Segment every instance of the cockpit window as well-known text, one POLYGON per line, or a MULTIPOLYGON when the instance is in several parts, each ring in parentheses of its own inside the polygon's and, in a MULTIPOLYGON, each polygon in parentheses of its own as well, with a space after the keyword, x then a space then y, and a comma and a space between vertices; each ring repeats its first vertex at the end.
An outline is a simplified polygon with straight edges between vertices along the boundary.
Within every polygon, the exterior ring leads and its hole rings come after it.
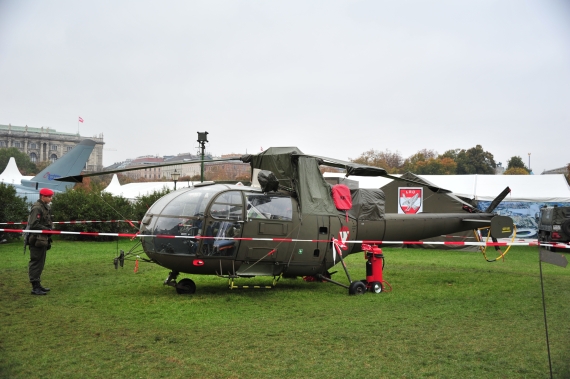
POLYGON ((247 219, 268 219, 290 221, 292 220, 292 202, 290 197, 257 193, 250 193, 246 195, 247 199, 247 219))
MULTIPOLYGON (((191 218, 169 217, 158 217, 153 234, 161 235, 178 236, 186 236, 191 237, 201 235, 202 231, 203 218, 191 218)), ((191 238, 173 239, 155 238, 155 251, 171 254, 188 254, 195 255, 197 252, 199 241, 191 238)))
POLYGON ((163 208, 165 209, 160 213, 164 215, 189 216, 200 216, 204 214, 208 202, 216 191, 212 191, 212 187, 205 187, 203 188, 196 188, 183 193, 178 196, 163 208))
POLYGON ((233 239, 241 237, 241 224, 236 221, 211 221, 205 229, 205 237, 215 237, 203 239, 202 254, 206 256, 233 256, 236 251, 236 241, 233 239))
POLYGON ((216 198, 210 209, 211 216, 217 219, 230 220, 243 220, 243 203, 242 196, 240 191, 230 191, 222 194, 216 198))
POLYGON ((174 193, 169 193, 158 200, 151 206, 147 213, 150 214, 159 214, 165 206, 166 205, 176 196, 174 193))

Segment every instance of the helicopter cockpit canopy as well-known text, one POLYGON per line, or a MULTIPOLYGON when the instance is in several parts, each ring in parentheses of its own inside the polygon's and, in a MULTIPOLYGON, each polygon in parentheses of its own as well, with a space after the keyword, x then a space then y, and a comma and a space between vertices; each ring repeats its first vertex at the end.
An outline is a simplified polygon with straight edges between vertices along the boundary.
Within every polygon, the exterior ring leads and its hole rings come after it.
POLYGON ((233 257, 239 245, 234 238, 241 236, 244 223, 257 219, 261 220, 292 221, 292 201, 290 196, 279 193, 264 193, 259 189, 248 187, 223 184, 214 184, 187 188, 172 192, 160 199, 149 209, 142 222, 141 233, 144 251, 148 254, 183 254, 203 256, 233 257), (172 238, 172 236, 193 237, 197 238, 172 238), (144 238, 144 234, 156 236, 144 238))
MULTIPOLYGON (((154 203, 143 218, 141 228, 141 234, 183 236, 201 236, 206 208, 215 195, 224 190, 227 186, 219 185, 209 185, 207 186, 186 188, 169 193, 154 203)), ((197 253, 198 243, 190 239, 170 240, 166 241, 159 238, 143 238, 143 246, 146 252, 163 251, 167 253, 173 253, 183 251, 192 254, 197 253)))

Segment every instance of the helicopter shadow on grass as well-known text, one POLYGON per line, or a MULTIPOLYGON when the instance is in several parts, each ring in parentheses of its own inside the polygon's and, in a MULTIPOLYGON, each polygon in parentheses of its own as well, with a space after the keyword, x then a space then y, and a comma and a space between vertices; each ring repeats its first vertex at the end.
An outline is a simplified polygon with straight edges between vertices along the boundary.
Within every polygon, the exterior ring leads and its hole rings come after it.
MULTIPOLYGON (((127 292, 133 296, 156 296, 162 298, 177 298, 186 299, 199 298, 205 296, 213 298, 224 298, 228 296, 239 298, 249 298, 253 299, 264 298, 271 298, 275 296, 288 296, 294 293, 301 291, 313 294, 321 293, 338 292, 337 288, 327 283, 315 282, 307 282, 300 278, 282 278, 271 288, 264 288, 272 285, 273 279, 268 277, 240 278, 234 281, 234 285, 240 288, 230 288, 227 279, 212 277, 202 277, 196 281, 198 290, 193 294, 178 294, 174 288, 170 286, 146 286, 148 277, 143 278, 144 274, 140 276, 140 282, 130 286, 127 292), (246 286, 249 288, 242 288, 242 286, 246 286)), ((157 275, 152 272, 152 276, 157 275)))

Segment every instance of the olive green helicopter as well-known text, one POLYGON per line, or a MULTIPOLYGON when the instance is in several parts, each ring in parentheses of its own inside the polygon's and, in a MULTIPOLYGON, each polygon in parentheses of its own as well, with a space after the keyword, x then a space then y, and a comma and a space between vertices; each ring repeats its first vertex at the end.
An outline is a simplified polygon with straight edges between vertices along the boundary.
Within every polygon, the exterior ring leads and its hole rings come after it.
MULTIPOLYGON (((336 284, 348 289, 350 294, 366 293, 366 282, 352 281, 343 260, 343 256, 363 251, 363 244, 382 245, 383 241, 414 241, 489 226, 492 239, 507 237, 513 233, 513 222, 511 218, 494 214, 493 210, 510 191, 507 187, 484 212, 467 206, 464 213, 388 214, 384 212, 384 192, 380 189, 353 189, 347 194, 349 207, 340 207, 333 197, 333 186, 326 181, 319 166, 328 166, 345 169, 347 176, 380 176, 398 180, 403 179, 388 174, 385 169, 324 157, 305 154, 295 147, 273 147, 255 155, 244 155, 238 160, 251 165, 252 185, 248 186, 206 182, 173 191, 156 201, 148 210, 141 222, 138 238, 148 261, 171 270, 164 284, 174 287, 179 294, 193 294, 197 290, 194 281, 189 278, 177 279, 181 273, 193 275, 216 275, 229 280, 230 288, 234 288, 234 279, 261 276, 273 276, 273 286, 282 277, 307 277, 336 284), (341 262, 350 284, 346 285, 331 279, 330 268, 341 262)), ((136 167, 60 178, 56 180, 80 182, 86 177, 141 169, 136 167)), ((124 263, 125 258, 134 254, 132 250, 126 253, 122 251, 115 260, 115 267, 124 263)), ((428 185, 429 191, 450 193, 444 189, 428 185)), ((426 184, 405 178, 407 184, 424 186, 426 184)), ((171 163, 144 166, 148 168, 171 166, 171 163)), ((381 293, 382 288, 375 287, 374 292, 381 293)))

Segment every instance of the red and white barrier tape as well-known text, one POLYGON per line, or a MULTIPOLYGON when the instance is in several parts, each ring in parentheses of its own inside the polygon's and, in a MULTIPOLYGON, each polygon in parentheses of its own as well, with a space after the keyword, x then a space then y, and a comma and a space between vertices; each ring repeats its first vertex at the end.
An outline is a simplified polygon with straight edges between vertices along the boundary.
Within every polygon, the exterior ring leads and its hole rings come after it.
MULTIPOLYGON (((228 237, 187 236, 161 235, 145 235, 126 233, 111 233, 89 232, 74 232, 54 230, 34 230, 12 229, 0 229, 0 232, 17 233, 59 234, 70 235, 99 236, 110 236, 132 238, 138 237, 142 238, 153 237, 167 239, 184 239, 207 240, 225 240, 248 241, 296 242, 330 243, 332 240, 309 240, 285 238, 260 238, 238 237, 234 238, 228 237)), ((545 243, 539 243, 538 241, 524 242, 459 242, 431 241, 393 241, 371 240, 356 240, 352 241, 346 241, 343 243, 351 244, 388 245, 435 245, 458 246, 550 246, 560 248, 570 249, 570 245, 565 244, 545 243)))
MULTIPOLYGON (((122 220, 73 220, 71 221, 63 221, 53 222, 53 224, 77 224, 100 223, 112 223, 125 222, 130 224, 133 223, 140 223, 140 221, 122 220)), ((26 225, 29 223, 25 221, 21 222, 10 222, 0 223, 0 225, 26 225)))

